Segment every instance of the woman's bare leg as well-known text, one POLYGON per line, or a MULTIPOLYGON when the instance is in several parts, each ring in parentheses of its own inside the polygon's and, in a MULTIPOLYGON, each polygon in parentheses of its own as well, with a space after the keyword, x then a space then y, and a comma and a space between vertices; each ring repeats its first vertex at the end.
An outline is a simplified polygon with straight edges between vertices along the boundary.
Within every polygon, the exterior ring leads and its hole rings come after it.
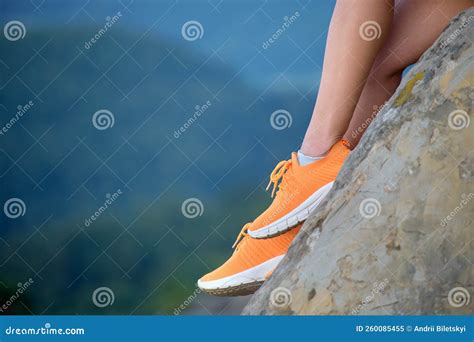
POLYGON ((307 130, 301 149, 304 154, 311 156, 318 156, 323 154, 337 141, 342 137, 347 130, 355 108, 360 96, 377 54, 388 36, 393 14, 393 0, 339 0, 335 7, 330 26, 327 41, 321 82, 311 121, 307 130))
POLYGON ((474 5, 474 0, 396 0, 393 22, 388 37, 376 58, 368 79, 358 102, 348 129, 344 137, 352 146, 356 146, 368 125, 373 120, 381 106, 390 98, 400 83, 402 71, 409 65, 417 61, 424 51, 429 48, 448 24, 452 17, 467 8, 474 5))

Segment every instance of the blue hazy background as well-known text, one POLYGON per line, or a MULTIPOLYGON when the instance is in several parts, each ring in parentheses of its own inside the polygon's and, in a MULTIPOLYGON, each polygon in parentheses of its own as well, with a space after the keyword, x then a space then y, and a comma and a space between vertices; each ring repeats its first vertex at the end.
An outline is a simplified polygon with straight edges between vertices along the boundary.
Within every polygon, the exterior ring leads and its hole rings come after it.
MULTIPOLYGON (((242 225, 256 217, 271 201, 264 188, 275 164, 298 148, 309 120, 319 83, 327 29, 334 5, 333 1, 261 1, 213 0, 175 1, 1 0, 0 5, 0 126, 5 128, 19 108, 32 101, 33 106, 0 137, 0 206, 11 198, 20 198, 25 204, 25 214, 13 220, 0 211, 0 306, 31 277, 34 282, 3 314, 171 314, 196 292, 196 280, 203 274, 219 265, 230 256, 232 242, 242 225), (94 289, 108 286, 114 293, 114 304, 103 308, 96 307, 91 299, 94 289), (11 41, 5 38, 2 27, 12 20, 22 21, 26 30, 23 40, 11 41), (113 114, 114 126, 104 130, 96 129, 92 122, 93 113, 105 108, 113 114), (200 39, 189 41, 182 37, 182 25, 191 20, 199 21, 204 31, 200 39), (201 215, 194 218, 184 217, 181 204, 189 198, 197 198, 202 204, 201 215), (282 109, 291 114, 291 125, 283 129, 273 129, 270 119, 273 112, 282 109), (89 226, 84 223, 110 196, 120 190, 122 194, 89 226), (122 16, 88 49, 84 46, 118 11, 122 16), (262 45, 297 11, 300 15, 266 49, 262 45), (208 102, 212 104, 177 138, 175 132, 193 117, 196 108, 208 102)), ((204 294, 192 307, 204 307, 203 313, 216 313, 206 307, 204 294)))

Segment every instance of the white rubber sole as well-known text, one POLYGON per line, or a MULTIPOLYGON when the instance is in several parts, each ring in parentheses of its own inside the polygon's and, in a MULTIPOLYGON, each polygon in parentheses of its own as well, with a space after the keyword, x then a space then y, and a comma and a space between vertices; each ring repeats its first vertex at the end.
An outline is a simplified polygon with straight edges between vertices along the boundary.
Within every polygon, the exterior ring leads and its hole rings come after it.
POLYGON ((215 280, 210 281, 206 281, 198 280, 197 284, 199 288, 205 291, 226 290, 235 287, 241 287, 246 285, 265 281, 265 277, 269 272, 274 270, 281 260, 283 259, 284 255, 280 255, 254 267, 234 275, 215 280))
POLYGON ((248 230, 248 234, 253 238, 261 239, 271 237, 282 233, 297 225, 297 224, 305 221, 309 215, 322 201, 332 188, 334 182, 330 182, 317 190, 307 199, 297 207, 284 216, 268 225, 256 230, 248 230))

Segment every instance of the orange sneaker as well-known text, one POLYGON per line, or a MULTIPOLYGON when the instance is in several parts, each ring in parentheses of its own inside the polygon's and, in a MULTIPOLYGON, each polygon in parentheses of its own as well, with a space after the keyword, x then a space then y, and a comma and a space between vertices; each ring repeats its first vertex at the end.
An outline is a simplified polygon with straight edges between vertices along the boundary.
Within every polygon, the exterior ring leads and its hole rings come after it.
POLYGON ((220 267, 204 276, 198 280, 198 287, 209 294, 220 296, 238 296, 252 294, 257 290, 276 267, 285 255, 289 246, 301 228, 301 225, 284 234, 278 236, 271 239, 253 239, 247 235, 248 223, 242 229, 233 246, 235 250, 231 257, 220 267))
POLYGON ((345 142, 341 141, 333 145, 325 157, 304 166, 299 165, 296 153, 292 153, 291 160, 282 161, 277 165, 271 175, 267 189, 273 184, 272 198, 278 187, 275 198, 271 205, 254 221, 249 226, 248 233, 251 237, 259 239, 271 237, 287 231, 307 219, 311 211, 319 205, 330 190, 338 173, 350 151, 345 142))

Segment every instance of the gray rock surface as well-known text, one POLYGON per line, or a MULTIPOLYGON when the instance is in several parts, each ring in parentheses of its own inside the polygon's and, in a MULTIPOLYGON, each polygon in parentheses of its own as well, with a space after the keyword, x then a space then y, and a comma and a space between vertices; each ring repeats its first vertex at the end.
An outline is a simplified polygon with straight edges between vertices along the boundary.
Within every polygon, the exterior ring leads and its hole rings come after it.
POLYGON ((473 314, 473 268, 474 194, 474 124, 473 120, 474 84, 474 7, 459 15, 405 77, 397 91, 370 126, 358 147, 352 152, 327 199, 309 218, 283 261, 267 282, 258 290, 244 310, 244 314, 344 315, 349 314, 473 314))

